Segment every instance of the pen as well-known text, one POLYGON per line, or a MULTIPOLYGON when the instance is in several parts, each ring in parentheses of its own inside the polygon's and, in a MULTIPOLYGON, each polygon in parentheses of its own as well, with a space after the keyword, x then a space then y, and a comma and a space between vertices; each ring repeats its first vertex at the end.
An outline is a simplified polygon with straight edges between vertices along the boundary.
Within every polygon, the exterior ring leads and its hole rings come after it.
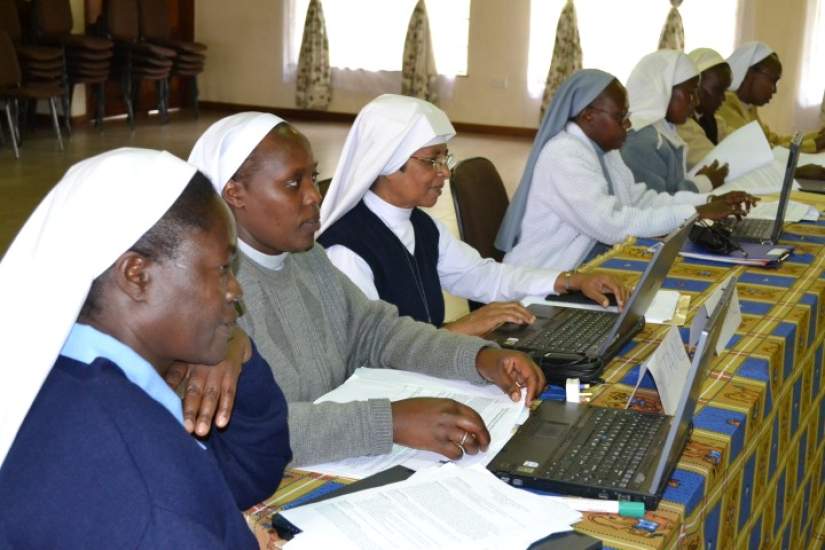
POLYGON ((575 510, 583 512, 589 512, 612 513, 628 517, 639 518, 644 516, 645 510, 644 503, 625 500, 606 500, 559 496, 548 497, 566 505, 575 510))

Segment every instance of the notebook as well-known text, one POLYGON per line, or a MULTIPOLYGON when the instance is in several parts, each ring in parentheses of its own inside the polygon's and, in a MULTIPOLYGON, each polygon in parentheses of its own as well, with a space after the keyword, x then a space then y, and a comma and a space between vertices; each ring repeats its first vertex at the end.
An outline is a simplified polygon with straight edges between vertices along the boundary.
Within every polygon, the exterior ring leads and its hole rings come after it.
POLYGON ((643 502, 648 510, 656 507, 689 436, 696 405, 736 283, 734 277, 728 285, 701 334, 674 417, 623 409, 604 408, 556 401, 543 401, 489 465, 488 469, 506 482, 518 487, 603 499, 623 499, 643 502))
POLYGON ((689 233, 696 215, 667 236, 648 265, 622 312, 598 311, 544 304, 532 304, 527 308, 537 317, 532 325, 505 324, 488 334, 486 338, 494 340, 503 347, 527 353, 541 366, 548 381, 558 381, 571 377, 577 377, 586 382, 596 379, 605 365, 618 351, 627 342, 644 327, 644 313, 655 297, 689 233))

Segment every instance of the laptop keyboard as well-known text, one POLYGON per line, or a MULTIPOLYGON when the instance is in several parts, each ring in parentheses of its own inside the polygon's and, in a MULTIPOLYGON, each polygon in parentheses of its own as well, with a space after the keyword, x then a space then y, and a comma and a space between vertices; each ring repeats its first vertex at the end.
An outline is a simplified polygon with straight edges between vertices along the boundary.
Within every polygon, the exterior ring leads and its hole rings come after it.
POLYGON ((615 315, 606 314, 602 312, 571 308, 567 310, 565 316, 561 322, 548 329, 538 332, 518 343, 520 348, 539 351, 552 350, 576 353, 584 353, 590 351, 596 351, 607 337, 616 319, 615 315))
POLYGON ((644 480, 636 477, 642 463, 647 456, 657 433, 668 416, 645 414, 627 410, 593 407, 594 414, 587 423, 594 428, 591 432, 580 430, 558 459, 549 461, 545 467, 545 475, 559 480, 622 489, 636 485, 644 480))
POLYGON ((771 238, 774 224, 774 220, 756 219, 742 219, 733 226, 733 237, 746 237, 766 240, 771 238))

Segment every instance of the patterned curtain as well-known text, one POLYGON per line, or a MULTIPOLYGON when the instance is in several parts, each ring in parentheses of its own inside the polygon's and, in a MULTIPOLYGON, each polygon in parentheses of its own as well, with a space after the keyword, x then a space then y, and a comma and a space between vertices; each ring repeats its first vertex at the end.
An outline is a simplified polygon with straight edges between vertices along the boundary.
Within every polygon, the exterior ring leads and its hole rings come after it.
POLYGON ((678 9, 683 0, 670 0, 671 8, 668 15, 660 36, 658 49, 671 49, 684 51, 684 29, 682 19, 678 9))
POLYGON ((582 68, 582 53, 575 9, 573 0, 567 0, 559 18, 556 31, 556 36, 552 58, 547 78, 540 111, 540 122, 543 118, 544 113, 557 89, 571 74, 582 68))
POLYGON ((401 94, 421 98, 433 103, 437 101, 436 83, 437 75, 430 33, 429 23, 424 0, 419 0, 409 21, 403 54, 401 94))
POLYGON ((331 100, 331 71, 329 61, 329 55, 328 42, 323 12, 320 0, 310 0, 307 12, 298 63, 296 86, 296 105, 301 108, 326 110, 331 100))

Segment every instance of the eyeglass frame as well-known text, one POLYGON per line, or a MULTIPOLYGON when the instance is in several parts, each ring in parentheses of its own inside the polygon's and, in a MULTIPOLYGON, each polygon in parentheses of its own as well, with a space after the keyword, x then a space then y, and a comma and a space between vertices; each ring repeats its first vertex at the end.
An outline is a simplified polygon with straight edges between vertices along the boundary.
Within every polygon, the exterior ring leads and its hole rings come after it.
POLYGON ((618 111, 610 111, 591 105, 587 108, 606 114, 612 118, 617 124, 623 125, 627 123, 630 119, 630 112, 631 111, 627 110, 622 113, 618 111), (618 115, 621 115, 621 118, 618 118, 618 115))
POLYGON ((431 158, 412 156, 410 158, 429 164, 434 171, 438 171, 440 166, 450 172, 457 164, 454 155, 449 152, 443 155, 442 155, 435 159, 431 158))

